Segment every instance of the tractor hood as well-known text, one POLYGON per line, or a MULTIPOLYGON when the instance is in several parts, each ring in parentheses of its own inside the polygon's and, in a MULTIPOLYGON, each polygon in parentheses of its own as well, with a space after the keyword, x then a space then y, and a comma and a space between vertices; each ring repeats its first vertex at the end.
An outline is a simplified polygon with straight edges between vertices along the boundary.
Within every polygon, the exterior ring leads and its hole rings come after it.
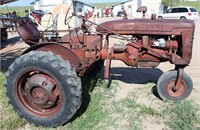
POLYGON ((106 28, 115 32, 115 33, 122 34, 156 34, 163 35, 161 34, 168 35, 181 35, 182 29, 186 29, 186 28, 194 30, 195 26, 194 22, 190 20, 174 20, 176 19, 170 20, 165 20, 161 19, 157 20, 145 19, 132 19, 128 20, 117 20, 105 22, 100 24, 101 25, 97 27, 97 31, 101 33, 104 33, 111 34, 113 33, 105 29, 106 28), (103 27, 105 28, 102 28, 103 27))

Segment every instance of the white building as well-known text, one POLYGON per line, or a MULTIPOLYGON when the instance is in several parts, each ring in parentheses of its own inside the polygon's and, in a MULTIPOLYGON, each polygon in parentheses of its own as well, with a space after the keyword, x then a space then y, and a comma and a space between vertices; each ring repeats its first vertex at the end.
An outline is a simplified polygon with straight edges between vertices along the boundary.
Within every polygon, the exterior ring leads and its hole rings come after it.
MULTIPOLYGON (((68 30, 68 26, 69 25, 71 29, 79 27, 82 25, 82 19, 81 19, 77 17, 72 17, 68 24, 67 26, 65 23, 66 17, 70 17, 71 16, 73 11, 73 7, 72 6, 70 7, 71 3, 72 5, 72 0, 34 0, 36 1, 31 4, 34 4, 34 10, 42 10, 46 13, 42 18, 38 28, 41 31, 46 33, 42 35, 46 35, 48 37, 55 36, 56 33, 53 32, 59 32, 59 36, 62 36, 66 34, 68 30), (67 15, 66 12, 68 11, 69 8, 69 11, 67 15)), ((84 15, 85 12, 87 11, 91 11, 95 8, 93 6, 89 5, 77 0, 73 0, 73 5, 75 9, 77 14, 84 15)))
POLYGON ((147 6, 148 11, 146 12, 149 16, 150 15, 154 13, 157 14, 163 11, 163 9, 162 0, 130 0, 123 2, 113 6, 113 13, 116 17, 119 11, 120 12, 122 9, 123 8, 125 9, 129 17, 137 17, 142 16, 141 13, 136 12, 137 8, 141 7, 142 6, 147 6))
POLYGON ((47 13, 52 12, 53 7, 60 4, 71 4, 71 0, 34 0, 36 1, 31 4, 34 4, 34 10, 42 10, 47 13))
MULTIPOLYGON (((34 0, 36 1, 31 4, 34 4, 34 9, 37 10, 42 10, 47 13, 51 13, 53 9, 53 7, 57 6, 58 5, 64 4, 69 5, 72 3, 72 0, 34 0)), ((90 5, 89 5, 77 0, 74 0, 75 7, 77 12, 79 12, 88 11, 86 10, 92 11, 92 10, 94 7, 90 5)))

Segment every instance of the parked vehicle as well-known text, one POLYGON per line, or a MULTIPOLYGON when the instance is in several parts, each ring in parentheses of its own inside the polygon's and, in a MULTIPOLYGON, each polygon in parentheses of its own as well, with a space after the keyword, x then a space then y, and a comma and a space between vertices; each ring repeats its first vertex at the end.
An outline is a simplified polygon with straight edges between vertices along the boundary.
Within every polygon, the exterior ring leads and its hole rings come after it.
POLYGON ((196 9, 192 7, 174 7, 170 8, 165 11, 163 12, 165 13, 159 14, 158 13, 157 18, 160 19, 185 19, 196 20, 200 17, 198 17, 198 13, 196 9))
POLYGON ((24 17, 26 17, 30 18, 33 22, 40 24, 41 24, 41 20, 44 15, 44 12, 41 10, 26 10, 24 11, 28 14, 24 17))
POLYGON ((1 38, 1 42, 3 42, 7 41, 8 35, 6 26, 5 28, 1 20, 0 21, 0 30, 1 36, 0 34, 1 38))
POLYGON ((122 17, 122 11, 118 11, 117 16, 118 17, 122 17))
POLYGON ((13 15, 17 16, 16 15, 16 14, 11 13, 13 14, 8 13, 6 14, 1 13, 0 16, 0 28, 1 42, 6 42, 8 37, 8 32, 11 31, 16 31, 14 30, 14 26, 13 19, 14 19, 13 15))
MULTIPOLYGON (((83 85, 82 87, 81 79, 90 69, 96 66, 104 70, 104 77, 108 79, 112 60, 122 60, 126 65, 134 67, 146 67, 155 68, 162 62, 168 62, 174 65, 173 69, 162 74, 158 80, 157 85, 157 89, 158 93, 163 100, 174 101, 186 99, 191 94, 193 86, 191 78, 184 72, 184 68, 189 65, 192 57, 192 49, 195 25, 193 21, 189 20, 171 20, 131 19, 110 21, 98 24, 88 20, 88 16, 81 16, 73 12, 72 15, 82 19, 82 25, 62 37, 58 37, 42 41, 43 38, 33 23, 28 20, 20 18, 16 19, 16 24, 19 33, 22 38, 27 44, 32 45, 25 52, 10 65, 6 74, 6 93, 9 99, 9 103, 13 106, 14 110, 27 120, 36 125, 51 127, 55 127, 63 124, 70 120, 75 114, 81 105, 82 101, 83 85), (123 39, 128 44, 117 43, 110 47, 109 37, 114 37, 119 39, 119 41, 123 39), (96 25, 96 32, 90 32, 91 25, 96 25), (105 67, 102 66, 105 59, 105 67)), ((67 12, 65 24, 69 24, 72 17, 67 12)), ((92 71, 94 74, 96 71, 92 71)))

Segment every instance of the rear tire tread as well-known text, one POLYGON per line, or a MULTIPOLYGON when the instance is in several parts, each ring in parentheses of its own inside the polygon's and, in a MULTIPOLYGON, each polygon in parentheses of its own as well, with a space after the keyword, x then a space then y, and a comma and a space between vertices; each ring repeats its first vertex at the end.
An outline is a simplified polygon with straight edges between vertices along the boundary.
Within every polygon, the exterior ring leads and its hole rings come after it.
MULTIPOLYGON (((69 121, 79 108, 81 104, 82 97, 82 92, 81 81, 80 79, 76 74, 74 67, 73 69, 69 62, 62 59, 61 56, 56 55, 49 51, 48 52, 36 51, 32 51, 16 59, 9 68, 6 74, 6 79, 5 84, 6 90, 6 94, 9 100, 9 102, 13 107, 15 111, 19 113, 20 116, 26 119, 30 122, 37 126, 46 126, 55 127, 59 125, 61 125, 69 121), (13 81, 14 77, 15 69, 20 66, 26 63, 28 63, 36 61, 40 61, 41 64, 41 62, 44 64, 50 64, 52 68, 58 70, 58 72, 62 77, 66 77, 67 79, 62 82, 68 83, 66 82, 67 80, 69 75, 75 79, 71 86, 71 88, 68 88, 68 89, 73 96, 71 99, 72 99, 69 105, 70 105, 70 112, 72 112, 67 114, 69 115, 64 115, 62 114, 60 118, 55 123, 43 122, 43 124, 39 121, 32 122, 34 121, 30 119, 25 115, 20 112, 24 110, 18 110, 19 107, 16 106, 17 103, 15 102, 14 97, 15 99, 14 95, 11 90, 15 87, 10 85, 12 84, 9 82, 15 82, 13 81), (58 62, 58 65, 55 66, 55 62, 58 62), (63 72, 62 70, 64 69, 65 71, 63 72), (71 90, 72 88, 73 90, 73 91, 71 90), (67 69, 67 73, 66 71, 67 69)), ((65 88, 63 87, 63 89, 67 89, 65 88)))

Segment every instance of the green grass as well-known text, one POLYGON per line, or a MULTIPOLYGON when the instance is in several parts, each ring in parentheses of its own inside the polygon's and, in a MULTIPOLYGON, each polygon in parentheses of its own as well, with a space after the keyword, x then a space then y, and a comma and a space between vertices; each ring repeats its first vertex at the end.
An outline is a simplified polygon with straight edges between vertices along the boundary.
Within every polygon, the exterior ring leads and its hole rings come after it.
POLYGON ((152 116, 162 116, 162 114, 157 110, 150 106, 147 106, 143 104, 141 105, 139 105, 140 110, 140 114, 143 116, 147 115, 152 116))
POLYGON ((120 115, 120 120, 123 120, 121 121, 126 122, 123 127, 126 129, 128 129, 141 130, 142 128, 142 116, 139 116, 140 112, 139 113, 140 109, 138 106, 138 105, 134 99, 126 98, 124 99, 123 99, 117 103, 115 104, 119 104, 119 106, 115 106, 117 110, 119 115, 120 115))
POLYGON ((75 129, 79 130, 80 129, 98 129, 98 127, 102 120, 106 120, 104 119, 108 118, 108 113, 107 111, 102 109, 101 106, 101 101, 103 97, 103 93, 93 93, 95 94, 91 94, 91 99, 92 99, 85 113, 78 118, 74 121, 71 123, 70 123, 63 127, 63 129, 73 130, 75 129))
MULTIPOLYGON (((165 102, 158 99, 149 93, 151 84, 146 85, 141 88, 134 89, 129 92, 127 96, 121 99, 115 99, 120 95, 116 94, 124 88, 120 85, 118 81, 112 81, 110 86, 108 87, 109 82, 106 80, 98 80, 97 84, 93 91, 89 94, 91 98, 87 98, 89 104, 85 104, 86 98, 84 98, 84 105, 82 106, 87 106, 85 110, 82 110, 78 112, 77 118, 71 122, 68 123, 63 126, 56 127, 60 130, 69 130, 108 129, 127 129, 142 130, 146 128, 144 125, 146 121, 151 121, 159 126, 161 124, 166 127, 163 129, 170 130, 192 130, 197 128, 200 124, 199 106, 192 101, 187 101, 171 103, 165 102), (137 100, 142 98, 148 100, 148 104, 137 100)), ((5 94, 4 84, 5 78, 5 74, 0 74, 0 129, 12 129, 25 128, 25 124, 28 129, 41 130, 48 130, 51 128, 39 127, 35 127, 34 125, 27 123, 14 112, 12 107, 7 103, 8 101, 5 94)))
POLYGON ((173 105, 169 107, 163 112, 167 115, 165 116, 169 116, 169 120, 166 121, 166 125, 173 130, 193 130, 197 128, 197 127, 200 123, 200 116, 198 115, 198 111, 199 107, 193 102, 191 101, 186 101, 182 102, 175 102, 174 104, 170 104, 173 105))
POLYGON ((200 1, 190 1, 186 2, 179 2, 178 6, 188 6, 195 7, 199 12, 200 10, 200 1))
MULTIPOLYGON (((25 17, 26 12, 25 14, 25 10, 32 9, 33 9, 33 6, 17 6, 13 7, 8 7, 10 13, 11 12, 15 11, 18 13, 16 14, 23 17, 24 15, 25 17)), ((0 12, 3 13, 7 13, 7 8, 5 6, 1 6, 0 8, 0 12)))
POLYGON ((5 86, 4 88, 5 75, 1 73, 0 74, 0 129, 16 129, 20 127, 25 125, 25 121, 19 117, 17 113, 14 112, 12 106, 8 104, 8 101, 5 94, 5 86))

